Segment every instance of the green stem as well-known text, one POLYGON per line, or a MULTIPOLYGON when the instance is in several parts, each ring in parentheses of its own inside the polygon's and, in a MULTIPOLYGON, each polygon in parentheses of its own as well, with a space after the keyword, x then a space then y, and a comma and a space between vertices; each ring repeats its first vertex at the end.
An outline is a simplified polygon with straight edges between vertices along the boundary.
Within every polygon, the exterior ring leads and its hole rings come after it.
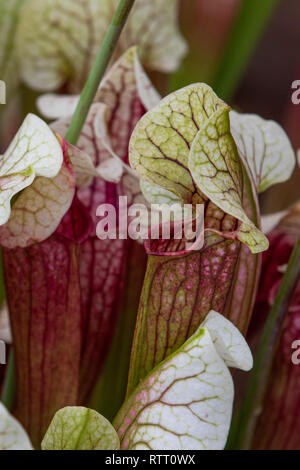
POLYGON ((118 7, 115 13, 105 36, 103 42, 88 79, 81 94, 79 102, 75 111, 66 136, 66 140, 71 144, 76 145, 78 139, 88 114, 91 105, 93 101, 101 81, 112 56, 116 45, 131 9, 135 0, 120 0, 118 7))
MULTIPOLYGON (((78 139, 99 86, 104 74, 113 54, 116 45, 127 19, 135 0, 120 0, 118 7, 115 13, 105 36, 99 52, 86 83, 81 94, 79 102, 73 116, 67 133, 66 138, 71 144, 76 145, 78 139)), ((15 383, 14 360, 13 353, 11 352, 7 366, 4 385, 1 399, 9 411, 13 404, 15 393, 15 383)))
POLYGON ((14 361, 14 357, 13 350, 11 349, 8 360, 4 382, 2 391, 1 400, 4 405, 9 410, 11 410, 13 405, 15 394, 15 378, 14 361))
POLYGON ((271 16, 271 15, 279 0, 243 0, 237 18, 226 46, 223 55, 212 84, 213 89, 220 97, 226 101, 230 101, 235 91, 259 40, 271 16))
POLYGON ((246 449, 250 447, 258 416, 263 404, 269 377, 271 372, 272 362, 274 354, 274 348, 288 310, 288 306, 299 278, 300 274, 300 237, 295 246, 290 258, 287 269, 280 284, 275 300, 268 317, 257 354, 255 358, 254 367, 252 371, 246 393, 235 429, 235 436, 232 436, 230 447, 236 449, 246 449))

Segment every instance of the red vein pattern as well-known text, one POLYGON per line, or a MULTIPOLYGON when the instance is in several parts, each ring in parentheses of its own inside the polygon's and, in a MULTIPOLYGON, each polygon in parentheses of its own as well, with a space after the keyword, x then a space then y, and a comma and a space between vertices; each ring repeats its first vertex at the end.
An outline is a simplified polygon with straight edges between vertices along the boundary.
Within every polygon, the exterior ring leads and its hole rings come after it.
POLYGON ((100 374, 113 337, 115 326, 118 316, 125 271, 125 263, 126 241, 122 240, 102 240, 95 237, 89 239, 81 246, 80 274, 82 294, 83 320, 84 324, 80 380, 80 402, 85 402, 89 395, 97 378, 100 374))
MULTIPOLYGON (((249 248, 236 241, 217 238, 209 243, 209 237, 200 252, 192 252, 179 256, 162 256, 165 251, 172 251, 169 243, 167 247, 157 243, 155 248, 150 247, 146 275, 140 302, 136 331, 133 344, 127 393, 130 394, 137 384, 160 362, 177 349, 194 333, 211 309, 223 314, 238 327, 244 335, 247 331, 253 308, 253 297, 256 293, 260 264, 260 257, 251 253, 249 248), (239 297, 239 291, 243 292, 243 297, 239 297), (156 247, 160 249, 154 254, 156 247)), ((206 202, 205 213, 205 226, 207 230, 211 229, 227 232, 235 229, 237 221, 217 208, 212 202, 206 202)), ((247 213, 255 217, 255 210, 247 205, 247 213)))
POLYGON ((34 446, 40 447, 41 439, 56 411, 67 405, 72 405, 78 401, 79 370, 81 345, 81 324, 80 291, 77 255, 77 248, 74 243, 55 233, 48 240, 24 249, 20 248, 4 251, 5 279, 13 333, 16 362, 17 394, 16 415, 29 434, 34 446))
MULTIPOLYGON (((231 289, 227 298, 225 308, 223 314, 227 317, 238 327, 241 332, 245 335, 248 329, 251 319, 258 287, 261 268, 262 254, 253 255, 248 247, 243 243, 239 245, 239 256, 231 286, 231 289)), ((248 217, 252 220, 259 226, 259 208, 256 193, 251 193, 247 189, 247 184, 244 184, 243 201, 243 206, 248 217)), ((244 172, 244 179, 245 183, 252 184, 244 172)))
MULTIPOLYGON (((107 182, 99 178, 94 179, 90 186, 78 189, 78 197, 85 206, 94 222, 94 226, 90 237, 81 245, 80 266, 80 275, 82 298, 83 320, 83 334, 80 387, 80 403, 86 403, 95 383, 101 372, 112 340, 119 311, 126 270, 126 260, 127 240, 101 240, 96 237, 96 211, 99 205, 103 203, 113 204, 118 214, 118 197, 127 194, 129 205, 132 201, 138 180, 128 184, 127 178, 134 178, 125 173, 118 184, 107 182)), ((106 122, 111 148, 124 162, 128 163, 128 143, 132 130, 146 110, 139 95, 135 68, 136 52, 132 49, 127 52, 112 68, 97 93, 96 102, 92 106, 78 143, 78 147, 90 155, 96 167, 111 156, 97 133, 97 127, 99 116, 103 115, 103 104, 107 106, 106 122)), ((53 124, 53 129, 64 136, 71 119, 62 119, 53 124)))
POLYGON ((17 392, 15 413, 29 434, 35 447, 39 448, 42 438, 56 411, 65 406, 77 404, 79 395, 80 361, 82 345, 82 326, 81 293, 79 271, 79 244, 88 238, 90 232, 91 222, 83 204, 75 197, 69 211, 63 218, 55 233, 42 243, 32 245, 26 248, 5 249, 3 253, 6 288, 11 321, 16 362, 17 392))
MULTIPOLYGON (((135 335, 133 344, 128 386, 128 394, 132 391, 141 379, 145 377, 156 365, 177 349, 194 333, 209 311, 213 309, 222 314, 238 257, 240 242, 225 240, 219 238, 213 244, 208 244, 200 251, 187 253, 179 256, 175 255, 161 256, 168 251, 178 251, 178 239, 164 244, 151 241, 147 247, 149 252, 147 269, 140 303, 135 335)), ((207 203, 206 208, 206 223, 219 229, 227 225, 235 226, 236 221, 216 208, 212 203, 207 203)))
MULTIPOLYGON (((293 342, 300 339, 300 284, 299 282, 289 306, 289 313, 285 320, 276 349, 264 405, 255 430, 253 444, 253 449, 280 450, 294 450, 300 448, 300 398, 299 394, 300 380, 300 366, 292 362, 292 355, 295 351, 292 347, 293 342)), ((260 332, 274 298, 283 274, 278 268, 285 265, 300 234, 300 208, 299 203, 280 223, 269 236, 270 244, 270 249, 263 257, 263 267, 257 303, 254 311, 253 320, 250 326, 252 334, 260 332)))

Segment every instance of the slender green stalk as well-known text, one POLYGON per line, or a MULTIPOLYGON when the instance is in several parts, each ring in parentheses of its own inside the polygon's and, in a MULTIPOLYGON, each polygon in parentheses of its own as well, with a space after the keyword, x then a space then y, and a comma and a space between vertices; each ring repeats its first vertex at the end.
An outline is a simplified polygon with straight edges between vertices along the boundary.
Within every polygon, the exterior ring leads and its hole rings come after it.
POLYGON ((110 60, 113 54, 116 45, 131 9, 135 0, 120 0, 119 5, 115 13, 111 23, 104 38, 103 42, 88 79, 81 94, 80 99, 74 114, 67 133, 66 138, 71 144, 76 145, 90 108, 110 60))
POLYGON ((215 77, 212 83, 213 90, 225 101, 230 101, 235 91, 259 40, 271 16, 271 15, 279 0, 243 0, 237 18, 226 46, 220 63, 217 69, 215 77))
POLYGON ((4 382, 2 391, 1 400, 1 401, 8 410, 11 410, 13 405, 15 394, 15 376, 14 361, 14 357, 13 350, 11 349, 8 360, 4 382))
POLYGON ((295 246, 290 258, 287 269, 281 282, 273 305, 269 314, 255 360, 243 404, 235 425, 234 433, 231 437, 230 447, 236 449, 246 449, 250 447, 258 416, 263 404, 267 385, 271 370, 274 353, 274 347, 282 327, 283 322, 288 311, 288 306, 300 275, 300 238, 295 246))
MULTIPOLYGON (((120 0, 119 4, 108 29, 99 52, 86 83, 81 94, 79 102, 75 111, 67 133, 66 138, 71 144, 76 145, 78 139, 99 86, 113 53, 118 40, 135 0, 120 0)), ((11 351, 8 362, 3 390, 1 400, 9 411, 13 404, 15 393, 15 382, 14 359, 13 354, 11 351)))

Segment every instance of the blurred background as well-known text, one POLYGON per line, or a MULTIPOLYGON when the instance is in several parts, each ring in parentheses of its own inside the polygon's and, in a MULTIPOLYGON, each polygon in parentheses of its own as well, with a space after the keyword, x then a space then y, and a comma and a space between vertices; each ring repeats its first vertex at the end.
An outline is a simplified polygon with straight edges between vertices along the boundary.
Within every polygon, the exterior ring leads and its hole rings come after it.
MULTIPOLYGON (((211 85, 217 94, 235 109, 245 113, 256 113, 267 119, 274 119, 283 126, 290 138, 296 151, 300 146, 300 106, 292 103, 292 82, 300 78, 300 55, 299 51, 300 37, 300 0, 180 0, 179 22, 181 31, 189 46, 189 52, 176 72, 168 76, 147 70, 157 88, 163 96, 172 91, 194 82, 205 82, 211 85)), ((11 106, 6 107, 6 133, 1 136, 0 153, 4 151, 27 112, 37 112, 35 105, 38 94, 22 85, 20 94, 16 95, 11 106), (15 111, 20 106, 24 109, 20 116, 16 116, 15 111), (21 104, 16 103, 20 99, 21 104), (9 129, 7 123, 11 123, 9 129)), ((298 167, 290 181, 280 186, 280 192, 276 186, 265 192, 261 198, 261 209, 263 214, 270 213, 288 208, 292 203, 299 199, 300 171, 298 167)))
MULTIPOLYGON (((300 78, 300 54, 299 50, 300 40, 300 0, 181 0, 180 22, 182 31, 190 46, 190 52, 177 72, 171 76, 167 85, 169 91, 173 90, 197 81, 207 82, 214 88, 217 94, 235 108, 247 113, 256 113, 265 118, 275 120, 283 126, 291 139, 295 150, 300 149, 300 105, 294 105, 291 100, 292 92, 292 82, 300 78)), ((300 169, 297 169, 290 181, 280 186, 280 190, 276 186, 265 193, 261 201, 263 214, 278 211, 288 207, 299 198, 300 169)))
MULTIPOLYGON (((300 105, 292 104, 292 83, 300 78, 300 0, 180 0, 179 21, 181 31, 189 46, 189 52, 176 72, 169 75, 147 70, 162 96, 194 82, 205 82, 212 86, 217 95, 237 110, 246 113, 256 113, 266 119, 274 120, 281 124, 289 136, 296 152, 300 147, 300 105)), ((106 409, 114 399, 122 401, 123 380, 126 386, 131 338, 125 339, 123 322, 119 321, 119 328, 106 369, 95 392, 95 400, 106 399, 110 403, 104 403, 106 409), (118 376, 115 357, 120 355, 120 338, 124 338, 126 347, 124 364, 120 361, 123 375, 118 376), (119 385, 114 386, 118 396, 112 398, 109 380, 112 372, 119 385), (104 387, 108 383, 108 392, 104 387)), ((39 94, 22 84, 13 98, 0 115, 0 154, 4 152, 27 112, 36 112, 36 100, 39 94)), ((300 170, 298 166, 289 182, 275 186, 264 192, 260 201, 262 215, 290 208, 296 200, 300 201, 300 170)), ((133 268, 134 262, 129 265, 128 272, 133 272, 133 279, 128 279, 135 287, 133 297, 125 295, 121 302, 131 304, 127 311, 133 312, 131 325, 126 318, 128 331, 133 334, 134 325, 140 287, 138 282, 142 283, 146 262, 144 250, 139 246, 140 251, 134 252, 128 251, 128 259, 139 258, 140 270, 135 272, 133 268)), ((269 284, 266 288, 262 282, 262 294, 267 294, 273 285, 272 269, 275 273, 274 286, 283 272, 278 270, 287 263, 294 241, 286 238, 278 248, 278 260, 276 256, 276 249, 269 251, 273 263, 269 272, 265 257, 266 268, 261 279, 267 279, 269 284)), ((256 310, 261 324, 261 312, 269 312, 269 298, 259 298, 256 310)), ((0 288, 4 285, 0 259, 0 288)), ((0 368, 0 385, 4 374, 4 368, 0 368)), ((0 289, 0 302, 4 295, 4 291, 0 289)), ((295 418, 293 408, 288 417, 295 418)), ((59 93, 66 93, 66 89, 59 89, 59 93)), ((295 381, 300 379, 295 371, 295 381)), ((7 0, 0 0, 5 5, 7 0)), ((291 400, 293 407, 295 401, 291 400)))

